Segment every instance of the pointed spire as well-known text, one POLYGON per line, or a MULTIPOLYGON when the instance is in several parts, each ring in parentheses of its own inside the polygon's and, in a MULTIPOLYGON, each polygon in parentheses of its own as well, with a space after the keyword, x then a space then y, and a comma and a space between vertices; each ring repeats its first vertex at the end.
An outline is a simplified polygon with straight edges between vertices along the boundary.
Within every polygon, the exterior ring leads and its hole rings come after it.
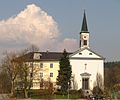
POLYGON ((86 18, 85 9, 84 12, 83 20, 82 24, 81 33, 84 32, 88 32, 87 22, 86 18))

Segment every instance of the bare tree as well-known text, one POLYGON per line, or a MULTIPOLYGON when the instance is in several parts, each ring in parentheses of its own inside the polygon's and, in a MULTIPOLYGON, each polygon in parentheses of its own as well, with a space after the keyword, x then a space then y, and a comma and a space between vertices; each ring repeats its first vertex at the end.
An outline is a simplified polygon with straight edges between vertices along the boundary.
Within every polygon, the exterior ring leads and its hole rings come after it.
POLYGON ((34 46, 33 44, 29 46, 26 50, 26 51, 31 52, 35 52, 39 51, 39 49, 35 44, 34 46))
MULTIPOLYGON (((24 91, 25 91, 25 97, 27 97, 27 95, 26 94, 28 93, 26 92, 27 89, 30 89, 32 85, 32 81, 33 81, 33 74, 35 74, 36 71, 36 69, 34 68, 34 61, 31 61, 31 62, 27 62, 26 59, 23 59, 25 54, 29 52, 34 52, 40 50, 35 45, 31 45, 30 47, 24 50, 22 50, 19 52, 16 53, 15 52, 10 52, 10 53, 6 52, 4 53, 4 56, 1 62, 1 66, 3 71, 4 70, 4 72, 6 72, 7 75, 10 82, 11 88, 10 90, 11 90, 11 96, 14 96, 16 88, 18 87, 16 85, 19 85, 15 83, 18 83, 18 81, 24 82, 22 84, 24 86, 24 91), (20 78, 19 76, 24 76, 20 78), (30 63, 31 63, 31 66, 30 66, 30 63), (21 80, 18 80, 21 79, 21 80), (19 79, 18 78, 19 77, 19 79)), ((2 83, 1 84, 2 84, 2 83)))
POLYGON ((32 61, 27 61, 27 58, 24 58, 26 54, 26 53, 31 52, 35 52, 39 49, 35 46, 33 44, 31 47, 26 49, 21 52, 21 56, 19 57, 18 58, 16 61, 20 66, 19 73, 18 74, 17 81, 20 81, 18 82, 20 86, 17 86, 22 90, 23 90, 25 98, 28 98, 28 90, 30 90, 33 84, 34 77, 35 79, 36 77, 35 78, 36 74, 38 74, 39 69, 35 66, 34 65, 34 59, 30 60, 32 61))
POLYGON ((14 63, 14 60, 17 56, 18 55, 14 52, 9 52, 11 53, 6 52, 5 54, 4 52, 4 57, 2 61, 2 65, 1 65, 3 70, 6 72, 9 77, 9 78, 11 85, 11 96, 13 96, 15 91, 15 83, 14 85, 15 81, 15 80, 17 76, 19 69, 19 65, 16 63, 14 63))
POLYGON ((71 85, 73 90, 77 90, 78 89, 78 85, 75 79, 75 75, 73 75, 71 79, 71 85))
POLYGON ((96 84, 99 88, 103 89, 103 79, 101 74, 99 73, 97 73, 96 78, 96 84))
POLYGON ((11 87, 11 85, 9 77, 5 70, 1 69, 0 74, 0 93, 10 93, 11 87))
POLYGON ((105 86, 109 91, 114 92, 114 88, 113 87, 118 84, 120 83, 120 62, 106 62, 105 65, 105 86), (113 78, 113 76, 114 76, 114 77, 113 78))
POLYGON ((102 95, 103 94, 103 90, 104 88, 102 75, 99 73, 97 73, 96 76, 96 80, 94 84, 93 93, 95 95, 102 95))

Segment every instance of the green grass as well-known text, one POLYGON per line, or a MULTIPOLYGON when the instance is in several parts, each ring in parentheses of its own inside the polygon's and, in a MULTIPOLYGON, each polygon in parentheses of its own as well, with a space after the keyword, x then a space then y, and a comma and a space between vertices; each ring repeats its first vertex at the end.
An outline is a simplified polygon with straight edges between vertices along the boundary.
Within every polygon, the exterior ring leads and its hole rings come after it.
POLYGON ((120 99, 120 93, 113 93, 113 98, 116 99, 120 99))
POLYGON ((79 99, 79 97, 74 95, 69 95, 69 98, 68 95, 53 95, 52 99, 79 99))
POLYGON ((66 95, 54 95, 53 94, 52 99, 68 99, 68 96, 66 95))
MULTIPOLYGON (((47 90, 30 90, 28 93, 29 98, 34 99, 80 99, 80 93, 79 93, 75 91, 70 92, 69 96, 69 98, 67 94, 62 95, 62 93, 58 93, 57 95, 57 93, 53 94, 51 93, 47 90)), ((23 95, 19 96, 17 97, 19 98, 23 95)), ((22 94, 22 91, 21 92, 22 94)))
POLYGON ((38 95, 40 96, 36 95, 35 95, 30 98, 35 99, 49 99, 47 98, 52 99, 79 99, 79 97, 75 95, 69 95, 69 98, 68 95, 57 95, 53 94, 55 95, 38 95))

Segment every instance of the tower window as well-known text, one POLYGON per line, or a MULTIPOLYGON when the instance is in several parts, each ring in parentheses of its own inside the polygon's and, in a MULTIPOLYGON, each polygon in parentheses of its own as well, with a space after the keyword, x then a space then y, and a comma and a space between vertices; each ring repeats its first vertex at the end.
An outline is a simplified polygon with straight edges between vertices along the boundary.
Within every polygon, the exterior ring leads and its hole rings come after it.
POLYGON ((81 39, 80 41, 80 48, 81 46, 81 39))
POLYGON ((83 44, 86 45, 87 45, 87 40, 84 40, 83 44))

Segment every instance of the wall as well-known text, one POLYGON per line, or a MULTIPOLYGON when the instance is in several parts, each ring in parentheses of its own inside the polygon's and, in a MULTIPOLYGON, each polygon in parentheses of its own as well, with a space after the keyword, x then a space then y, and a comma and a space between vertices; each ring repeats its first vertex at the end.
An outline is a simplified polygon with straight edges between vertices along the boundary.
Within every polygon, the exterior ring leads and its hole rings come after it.
POLYGON ((41 61, 39 62, 35 62, 33 63, 35 70, 34 74, 33 77, 34 75, 33 81, 34 85, 33 83, 33 89, 39 89, 40 87, 40 79, 43 78, 44 81, 50 81, 54 83, 56 82, 56 79, 58 75, 59 65, 59 61, 41 61), (40 68, 40 63, 43 63, 43 68, 40 68), (43 77, 41 77, 40 78, 40 73, 43 73, 43 77), (53 64, 53 68, 50 68, 50 64, 53 64), (50 73, 53 73, 53 77, 50 77, 50 73))
POLYGON ((76 83, 77 81, 78 88, 77 89, 83 88, 82 87, 82 79, 80 75, 82 73, 86 72, 90 74, 91 74, 89 84, 90 84, 90 88, 92 91, 94 84, 94 83, 96 80, 96 74, 99 73, 102 75, 102 76, 104 80, 104 73, 103 60, 89 60, 91 59, 87 60, 83 60, 75 59, 70 59, 70 63, 72 67, 72 74, 74 75, 75 79, 76 83), (85 65, 86 63, 86 67, 85 69, 85 65))

